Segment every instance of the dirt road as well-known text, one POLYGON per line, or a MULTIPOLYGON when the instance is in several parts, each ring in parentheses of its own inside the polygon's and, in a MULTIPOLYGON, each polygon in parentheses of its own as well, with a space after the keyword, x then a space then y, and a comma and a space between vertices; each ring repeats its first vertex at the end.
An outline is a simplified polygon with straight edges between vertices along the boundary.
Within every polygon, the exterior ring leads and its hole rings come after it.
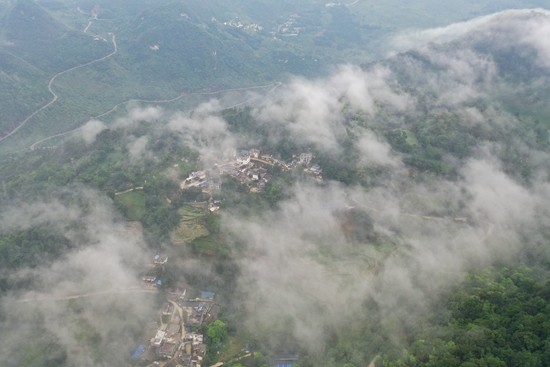
POLYGON ((6 139, 17 132, 20 128, 24 126, 29 120, 41 111, 45 109, 57 101, 58 96, 52 89, 52 85, 56 78, 61 75, 74 70, 96 63, 104 60, 112 56, 117 53, 118 49, 116 42, 115 36, 113 33, 109 33, 112 35, 112 40, 114 47, 114 51, 111 53, 98 59, 82 64, 76 66, 58 73, 51 77, 48 84, 47 89, 53 96, 52 100, 35 111, 25 119, 14 129, 9 133, 0 139, 0 142, 6 139))
MULTIPOLYGON (((154 103, 167 103, 175 101, 183 97, 193 95, 212 95, 232 91, 240 91, 263 88, 273 86, 270 90, 263 95, 264 96, 270 94, 280 86, 283 84, 280 82, 271 83, 271 84, 239 88, 228 89, 211 92, 205 92, 187 93, 183 92, 179 95, 171 99, 159 100, 132 99, 119 103, 109 110, 97 116, 93 117, 93 119, 97 119, 106 115, 116 110, 120 106, 131 102, 154 103)), ((34 150, 38 144, 53 138, 62 136, 79 131, 85 124, 72 130, 47 137, 35 142, 30 146, 30 150, 34 150)), ((232 108, 237 107, 243 104, 260 97, 261 96, 257 96, 231 106, 225 107, 226 108, 232 108)), ((46 106, 42 108, 48 107, 46 106)))
POLYGON ((159 292, 155 289, 144 289, 138 288, 136 289, 116 290, 97 292, 75 295, 60 297, 53 298, 47 297, 41 297, 21 299, 16 302, 20 303, 37 302, 47 300, 51 300, 60 301, 67 300, 84 298, 98 296, 102 296, 112 294, 124 294, 135 293, 152 294, 156 294, 159 292))

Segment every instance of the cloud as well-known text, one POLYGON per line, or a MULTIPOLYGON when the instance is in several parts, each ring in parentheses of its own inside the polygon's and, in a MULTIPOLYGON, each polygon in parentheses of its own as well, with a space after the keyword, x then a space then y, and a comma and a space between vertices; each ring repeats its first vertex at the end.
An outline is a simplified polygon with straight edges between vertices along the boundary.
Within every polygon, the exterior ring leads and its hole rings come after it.
POLYGON ((164 111, 159 107, 150 106, 148 107, 141 107, 134 105, 129 105, 129 111, 127 115, 123 117, 116 120, 114 126, 124 126, 135 122, 142 121, 150 122, 157 121, 164 117, 164 111))
POLYGON ((378 67, 366 72, 357 67, 349 65, 343 65, 329 78, 310 81, 298 78, 293 80, 290 84, 280 88, 275 95, 264 102, 259 109, 257 117, 260 122, 273 126, 281 125, 289 130, 294 140, 303 144, 312 144, 322 151, 336 153, 340 152, 340 144, 346 133, 343 123, 345 119, 343 112, 344 108, 348 109, 350 113, 361 112, 374 116, 378 113, 378 104, 391 111, 402 111, 411 105, 411 99, 407 94, 394 89, 391 84, 393 74, 386 68, 378 67))
POLYGON ((15 365, 31 355, 43 359, 66 356, 69 365, 89 366, 121 364, 137 345, 136 338, 151 315, 153 307, 151 296, 139 291, 138 271, 144 263, 147 255, 143 242, 127 232, 124 222, 117 218, 108 199, 91 190, 81 189, 76 193, 84 207, 69 205, 56 201, 20 205, 2 208, 1 232, 27 229, 47 225, 51 230, 56 230, 71 242, 73 249, 50 264, 44 264, 34 269, 21 269, 11 274, 8 280, 14 284, 29 284, 30 288, 16 289, 2 298, 0 328, 5 338, 0 348, 0 364, 8 366, 15 365), (34 354, 41 344, 45 348, 54 348, 34 354))
MULTIPOLYGON (((345 187, 330 181, 323 186, 304 183, 297 184, 291 189, 293 197, 279 204, 278 209, 263 212, 259 218, 245 218, 224 214, 224 224, 245 246, 246 257, 239 260, 242 276, 239 280, 239 291, 247 311, 247 325, 252 332, 265 336, 269 329, 276 335, 282 328, 316 354, 332 332, 352 326, 354 320, 363 316, 365 302, 376 302, 379 322, 387 325, 398 320, 402 325, 413 324, 416 316, 421 316, 434 296, 446 289, 469 270, 515 259, 528 248, 534 248, 536 240, 532 233, 539 233, 550 217, 545 208, 550 204, 547 196, 549 185, 543 181, 535 183, 532 189, 524 187, 503 172, 496 157, 487 156, 483 158, 473 158, 465 163, 456 182, 442 179, 414 182, 397 169, 390 180, 367 191, 361 188, 345 187), (370 236, 359 240, 352 234, 366 229, 370 236), (533 241, 526 241, 524 236, 532 236, 533 241), (467 218, 465 223, 454 218, 467 218)), ((375 156, 389 149, 372 136, 366 136, 366 144, 375 144, 375 156)), ((388 155, 383 155, 372 162, 377 164, 388 163, 388 155)))
POLYGON ((177 134, 181 141, 191 148, 197 150, 206 160, 211 160, 220 155, 226 150, 237 147, 237 137, 229 132, 226 121, 220 117, 218 113, 220 106, 217 100, 212 100, 198 106, 195 110, 190 113, 177 113, 171 116, 168 121, 167 128, 170 131, 177 134))
POLYGON ((91 120, 85 124, 79 131, 79 132, 86 143, 88 145, 92 144, 96 138, 99 133, 106 129, 106 126, 101 122, 97 120, 91 120))
POLYGON ((151 151, 147 149, 148 141, 148 136, 142 136, 138 138, 134 137, 135 136, 130 136, 127 145, 127 149, 129 157, 132 162, 136 162, 155 161, 155 159, 151 151))
POLYGON ((377 137, 374 133, 367 131, 359 138, 359 140, 356 145, 361 155, 359 163, 361 165, 371 166, 372 165, 385 166, 387 165, 395 167, 399 166, 400 162, 398 158, 392 155, 391 146, 386 142, 377 137))

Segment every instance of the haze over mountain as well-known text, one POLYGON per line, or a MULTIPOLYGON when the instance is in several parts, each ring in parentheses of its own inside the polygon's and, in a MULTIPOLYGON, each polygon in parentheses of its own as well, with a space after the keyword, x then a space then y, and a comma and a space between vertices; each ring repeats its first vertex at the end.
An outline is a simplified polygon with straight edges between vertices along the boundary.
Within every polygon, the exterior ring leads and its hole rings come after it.
POLYGON ((550 12, 544 9, 510 10, 484 15, 503 8, 548 5, 542 2, 450 4, 443 10, 428 2, 404 6, 393 21, 373 16, 381 5, 368 3, 337 4, 260 1, 210 2, 35 2, 26 0, 3 4, 1 64, 6 96, 1 107, 4 158, 0 164, 0 334, 10 336, 0 343, 0 365, 65 366, 149 365, 152 361, 130 358, 148 320, 166 321, 154 311, 178 288, 215 291, 229 335, 219 346, 210 327, 199 328, 208 344, 202 365, 255 366, 274 365, 281 355, 297 355, 294 366, 486 366, 544 366, 550 363, 549 263, 550 145, 549 136, 550 12), (223 168, 234 150, 252 159, 251 147, 263 150, 247 177, 223 168), (58 99, 8 136, 26 116, 52 100, 41 88, 54 74, 112 54, 108 58, 60 75, 50 84, 58 99), (152 274, 163 280, 158 292, 141 292, 139 277, 152 274), (220 178, 221 190, 186 185, 204 170, 208 185, 220 178), (166 266, 143 270, 148 259, 159 253, 170 255, 166 266), (420 19, 433 29, 406 30, 420 19), (301 153, 311 154, 312 163, 298 163, 301 153), (410 9, 431 11, 428 16, 416 17, 410 9), (81 127, 71 134, 33 143, 81 127), (444 15, 461 22, 448 25, 444 15), (260 187, 259 173, 269 176, 260 187))
MULTIPOLYGON (((69 131, 82 125, 92 116, 97 116, 109 111, 120 103, 135 99, 155 101, 169 100, 172 108, 183 109, 197 104, 193 96, 180 96, 184 93, 264 85, 270 82, 287 80, 290 75, 321 76, 336 65, 347 62, 358 64, 379 58, 393 48, 387 47, 389 37, 405 28, 437 26, 510 7, 539 6, 545 3, 517 1, 499 5, 478 3, 465 6, 450 2, 444 4, 445 10, 428 2, 417 3, 404 7, 389 3, 382 5, 359 1, 348 4, 325 3, 316 1, 292 2, 250 1, 229 2, 220 0, 208 3, 197 1, 175 2, 121 1, 99 2, 25 1, 4 1, 0 48, 2 55, 4 88, 0 100, 3 116, 0 126, 1 135, 5 137, 54 96, 46 88, 50 78, 59 72, 100 59, 114 51, 113 40, 119 46, 115 53, 105 59, 60 75, 51 83, 52 91, 59 95, 59 100, 30 118, 18 132, 2 144, 4 149, 12 149, 30 145, 41 138, 69 131)), ((122 109, 118 109, 104 117, 111 118, 122 109)))

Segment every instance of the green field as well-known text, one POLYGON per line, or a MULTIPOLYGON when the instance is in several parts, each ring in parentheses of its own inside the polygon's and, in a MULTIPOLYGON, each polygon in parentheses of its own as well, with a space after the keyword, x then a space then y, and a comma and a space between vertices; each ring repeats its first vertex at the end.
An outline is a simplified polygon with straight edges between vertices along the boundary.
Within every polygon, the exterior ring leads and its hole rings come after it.
POLYGON ((116 200, 122 202, 126 207, 126 216, 129 220, 134 221, 139 221, 146 210, 145 202, 146 198, 145 192, 144 194, 142 190, 135 190, 130 192, 116 196, 116 200))
POLYGON ((200 203, 198 204, 188 204, 183 206, 178 212, 181 217, 180 223, 173 234, 173 240, 176 245, 183 245, 187 243, 190 243, 195 240, 210 235, 203 221, 204 216, 207 215, 206 207, 205 203, 200 203))

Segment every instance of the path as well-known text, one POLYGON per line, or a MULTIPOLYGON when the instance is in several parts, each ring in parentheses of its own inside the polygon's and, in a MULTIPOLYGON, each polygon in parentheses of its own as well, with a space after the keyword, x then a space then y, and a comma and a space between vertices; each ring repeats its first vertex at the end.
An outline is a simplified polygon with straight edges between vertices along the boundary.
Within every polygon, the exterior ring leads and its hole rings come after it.
POLYGON ((376 360, 379 358, 380 358, 380 354, 379 354, 375 356, 371 361, 368 366, 369 367, 374 367, 375 365, 376 360))
POLYGON ((442 217, 424 216, 422 215, 412 214, 397 212, 390 212, 376 209, 368 206, 359 202, 355 199, 351 198, 352 201, 363 207, 375 212, 387 214, 398 215, 413 217, 415 217, 425 219, 433 219, 440 220, 445 219, 442 217))
POLYGON ((101 296, 111 294, 121 294, 134 293, 155 294, 159 292, 157 290, 149 289, 142 289, 141 288, 137 289, 115 290, 90 293, 53 298, 46 297, 38 298, 29 298, 17 300, 16 302, 20 303, 37 302, 47 300, 53 300, 58 301, 75 299, 84 298, 95 296, 101 296))
POLYGON ((126 193, 131 192, 135 190, 143 190, 143 187, 134 187, 136 188, 132 188, 121 192, 115 192, 116 197, 117 195, 121 195, 126 193))
POLYGON ((357 4, 359 0, 355 0, 354 2, 347 4, 346 3, 346 7, 349 7, 356 4, 356 2, 357 4))
MULTIPOLYGON (((363 207, 375 212, 387 214, 400 215, 425 219, 431 219, 442 220, 445 218, 441 217, 424 216, 422 215, 412 214, 396 212, 390 212, 376 209, 368 206, 364 204, 360 203, 355 199, 351 198, 352 201, 363 207)), ((495 227, 494 223, 489 223, 489 227, 486 233, 482 239, 482 242, 485 242, 492 234, 495 227)), ((453 218, 457 221, 462 221, 466 218, 453 218)), ((348 207, 351 209, 352 207, 348 207)))
MULTIPOLYGON (((263 88, 274 86, 262 96, 266 96, 274 91, 284 83, 280 82, 276 82, 265 85, 254 86, 248 87, 227 89, 211 92, 201 92, 187 93, 183 92, 176 97, 170 99, 160 100, 131 99, 117 104, 109 110, 99 115, 92 117, 93 120, 104 116, 112 112, 122 105, 133 102, 152 103, 167 103, 175 101, 185 96, 194 95, 212 95, 225 92, 234 91, 239 91, 263 88)), ((50 139, 75 132, 81 129, 86 124, 72 130, 47 137, 35 142, 30 146, 30 150, 34 150, 38 144, 50 139)), ((249 99, 231 106, 225 107, 226 108, 232 108, 237 107, 243 104, 260 97, 260 96, 250 97, 249 99)))
POLYGON ((47 87, 49 92, 53 95, 53 99, 49 102, 35 111, 19 124, 16 128, 6 135, 4 137, 0 138, 0 142, 4 140, 14 134, 22 127, 33 117, 38 113, 51 105, 57 101, 58 95, 53 92, 52 88, 52 84, 58 76, 77 69, 99 62, 104 60, 112 56, 117 53, 118 49, 116 42, 115 35, 112 33, 108 33, 112 36, 112 40, 114 47, 114 51, 111 53, 98 59, 82 64, 76 66, 58 73, 56 74, 50 79, 47 87))
POLYGON ((222 366, 226 363, 230 364, 238 361, 251 356, 252 354, 253 353, 249 353, 237 358, 235 358, 227 362, 219 362, 215 364, 210 366, 211 367, 218 367, 222 366))
POLYGON ((255 161, 269 165, 274 166, 274 163, 272 163, 263 159, 259 158, 254 158, 252 157, 249 159, 255 161))

